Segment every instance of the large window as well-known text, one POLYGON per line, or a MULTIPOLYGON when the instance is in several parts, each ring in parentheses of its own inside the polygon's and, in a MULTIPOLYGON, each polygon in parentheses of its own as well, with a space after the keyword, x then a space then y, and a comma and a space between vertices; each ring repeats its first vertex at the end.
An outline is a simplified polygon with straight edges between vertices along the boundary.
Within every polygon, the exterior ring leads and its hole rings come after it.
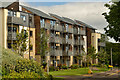
POLYGON ((43 19, 40 20, 41 26, 42 29, 45 25, 45 20, 43 19))
POLYGON ((19 16, 24 20, 22 21, 26 21, 26 16, 24 15, 19 16))
POLYGON ((33 31, 30 31, 30 37, 34 36, 33 35, 33 31))
POLYGON ((16 12, 12 11, 8 11, 8 16, 14 16, 15 17, 16 16, 16 12))
POLYGON ((55 21, 50 20, 52 21, 50 21, 51 26, 54 26, 55 25, 55 21))
POLYGON ((17 32, 17 28, 15 27, 8 27, 8 32, 17 32))
POLYGON ((66 25, 66 31, 68 31, 68 29, 69 25, 67 23, 66 25))
POLYGON ((68 35, 66 35, 66 40, 68 40, 68 35))

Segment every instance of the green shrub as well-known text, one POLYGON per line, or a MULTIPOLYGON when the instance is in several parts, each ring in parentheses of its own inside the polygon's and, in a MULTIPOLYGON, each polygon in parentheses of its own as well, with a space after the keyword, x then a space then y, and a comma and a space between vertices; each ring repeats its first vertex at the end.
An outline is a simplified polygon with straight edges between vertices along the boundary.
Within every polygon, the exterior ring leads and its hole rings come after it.
POLYGON ((73 64, 72 66, 71 64, 71 69, 77 69, 79 66, 77 64, 73 64))
POLYGON ((92 64, 92 67, 100 67, 100 65, 98 64, 92 64))
POLYGON ((45 61, 44 63, 42 63, 43 68, 45 69, 45 68, 47 64, 45 61))
POLYGON ((68 67, 66 65, 62 65, 62 69, 67 69, 68 67))
POLYGON ((33 60, 31 60, 25 59, 20 56, 17 54, 16 54, 10 50, 6 49, 3 49, 3 53, 2 58, 3 56, 2 65, 2 74, 3 78, 42 78, 40 77, 44 78, 48 78, 49 77, 45 71, 44 73, 44 71, 40 65, 40 64, 33 60))
POLYGON ((62 64, 58 64, 57 67, 60 69, 62 69, 62 64))
POLYGON ((41 76, 42 74, 41 75, 42 69, 39 63, 35 63, 37 62, 33 60, 21 59, 16 61, 17 63, 15 67, 15 71, 19 73, 27 71, 25 72, 32 72, 39 73, 41 76))
POLYGON ((4 75, 3 78, 40 78, 43 77, 38 74, 34 72, 26 72, 18 73, 14 71, 12 72, 8 75, 4 75))
POLYGON ((54 66, 50 66, 49 69, 49 71, 55 71, 55 67, 54 66))

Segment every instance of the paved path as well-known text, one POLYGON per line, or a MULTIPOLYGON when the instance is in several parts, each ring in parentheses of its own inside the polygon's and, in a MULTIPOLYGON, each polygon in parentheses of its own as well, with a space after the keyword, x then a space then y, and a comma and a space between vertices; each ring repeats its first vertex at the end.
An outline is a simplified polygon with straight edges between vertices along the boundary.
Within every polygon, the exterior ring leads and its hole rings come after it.
POLYGON ((64 77, 64 80, 120 80, 120 70, 116 69, 113 69, 115 70, 103 72, 91 74, 87 74, 78 76, 55 76, 58 77, 64 77))

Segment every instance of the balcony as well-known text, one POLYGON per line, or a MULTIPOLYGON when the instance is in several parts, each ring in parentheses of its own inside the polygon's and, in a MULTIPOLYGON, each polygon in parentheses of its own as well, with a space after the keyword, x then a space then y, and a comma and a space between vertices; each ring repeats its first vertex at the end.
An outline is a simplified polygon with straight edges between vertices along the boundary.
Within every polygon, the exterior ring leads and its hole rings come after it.
POLYGON ((100 42, 99 41, 98 46, 105 47, 106 46, 105 42, 100 42))
POLYGON ((74 53, 72 54, 77 55, 79 54, 79 51, 78 50, 74 50, 74 53))
POLYGON ((86 53, 82 50, 80 50, 81 55, 82 54, 84 54, 86 53))
POLYGON ((74 45, 79 45, 79 41, 78 40, 74 40, 74 45))
POLYGON ((68 52, 68 56, 73 56, 73 52, 69 50, 68 52))
POLYGON ((68 28, 68 32, 70 33, 73 33, 73 28, 68 28))
POLYGON ((17 40, 16 35, 17 37, 17 33, 15 32, 8 32, 7 40, 17 40))
POLYGON ((55 24, 54 29, 54 30, 58 31, 62 31, 62 26, 60 25, 55 24))
POLYGON ((44 29, 45 28, 46 29, 50 29, 50 24, 49 23, 45 23, 44 29))
POLYGON ((72 44, 73 40, 72 42, 72 39, 69 39, 67 40, 68 44, 72 44))
POLYGON ((63 44, 68 44, 68 42, 66 38, 63 38, 62 41, 63 44))
POLYGON ((85 44, 84 40, 80 40, 80 45, 85 45, 85 44))
POLYGON ((50 41, 51 42, 58 43, 62 44, 62 38, 57 36, 51 36, 50 41))
POLYGON ((15 24, 24 25, 25 22, 24 22, 22 18, 18 17, 16 17, 8 16, 7 19, 7 23, 11 23, 15 24))
POLYGON ((62 50, 57 50, 51 49, 50 51, 50 55, 53 56, 62 56, 62 50))
POLYGON ((67 30, 64 26, 63 31, 64 33, 68 32, 68 28, 67 30))
POLYGON ((86 35, 85 30, 80 30, 80 34, 82 35, 86 35))
POLYGON ((73 33, 76 34, 78 34, 78 30, 77 29, 73 29, 73 33))

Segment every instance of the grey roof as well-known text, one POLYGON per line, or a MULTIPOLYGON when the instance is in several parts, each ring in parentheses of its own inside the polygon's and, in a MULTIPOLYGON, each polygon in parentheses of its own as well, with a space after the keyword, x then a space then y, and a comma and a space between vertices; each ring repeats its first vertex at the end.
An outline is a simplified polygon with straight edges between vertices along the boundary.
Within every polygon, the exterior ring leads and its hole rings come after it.
POLYGON ((62 17, 63 19, 72 24, 76 24, 75 23, 73 20, 66 17, 62 17))
POLYGON ((95 29, 97 28, 94 28, 91 26, 81 21, 77 20, 74 21, 78 22, 79 25, 80 23, 86 27, 93 29, 97 30, 95 29))
POLYGON ((50 13, 49 12, 50 16, 54 16, 55 17, 61 21, 68 23, 67 21, 66 21, 61 17, 57 15, 50 13))
POLYGON ((17 2, 19 1, 17 0, 13 0, 9 2, 4 2, 0 1, 0 8, 5 8, 12 4, 12 3, 17 2))
POLYGON ((41 11, 36 9, 25 6, 21 5, 19 5, 26 9, 30 11, 35 14, 44 18, 55 20, 56 20, 56 19, 41 11))
POLYGON ((65 22, 69 24, 77 24, 75 25, 81 26, 81 25, 77 23, 73 20, 69 18, 63 17, 61 17, 55 14, 49 13, 50 15, 55 17, 61 21, 65 22))
POLYGON ((79 24, 73 20, 69 18, 65 17, 63 17, 66 21, 72 24, 79 25, 77 26, 81 26, 83 25, 79 24))

